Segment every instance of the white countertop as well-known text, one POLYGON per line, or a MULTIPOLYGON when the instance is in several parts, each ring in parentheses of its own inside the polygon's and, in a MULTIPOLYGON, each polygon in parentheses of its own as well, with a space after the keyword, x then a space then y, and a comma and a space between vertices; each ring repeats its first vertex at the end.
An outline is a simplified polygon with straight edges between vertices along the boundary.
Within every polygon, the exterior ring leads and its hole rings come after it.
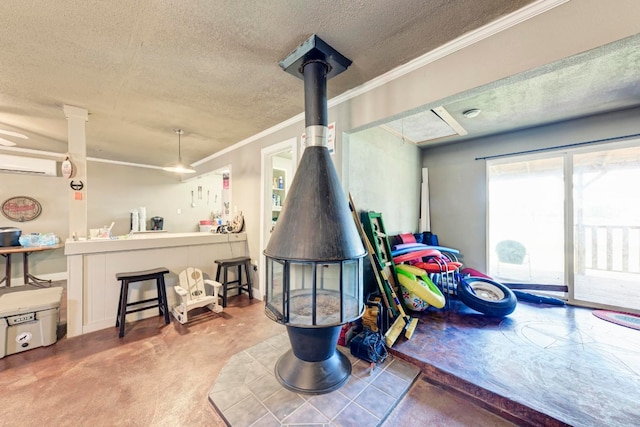
POLYGON ((174 233, 165 232, 161 233, 143 233, 116 237, 109 239, 90 239, 78 240, 68 239, 65 243, 65 255, 74 255, 96 253, 125 251, 171 247, 200 245, 246 241, 246 233, 234 233, 224 234, 204 232, 174 233))

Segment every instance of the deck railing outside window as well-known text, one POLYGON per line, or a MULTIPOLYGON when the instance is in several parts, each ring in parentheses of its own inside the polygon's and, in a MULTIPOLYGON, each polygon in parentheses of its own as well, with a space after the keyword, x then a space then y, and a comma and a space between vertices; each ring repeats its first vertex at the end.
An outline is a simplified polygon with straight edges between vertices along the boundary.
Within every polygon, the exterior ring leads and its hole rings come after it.
POLYGON ((587 269, 617 272, 640 274, 640 226, 622 226, 577 224, 576 229, 576 274, 584 274, 587 269))

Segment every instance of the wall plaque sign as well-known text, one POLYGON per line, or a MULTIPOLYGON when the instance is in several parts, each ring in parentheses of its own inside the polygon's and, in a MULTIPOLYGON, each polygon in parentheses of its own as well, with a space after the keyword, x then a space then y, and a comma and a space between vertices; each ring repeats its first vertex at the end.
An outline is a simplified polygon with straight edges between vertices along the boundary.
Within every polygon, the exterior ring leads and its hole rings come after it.
POLYGON ((61 167, 61 171, 64 178, 69 178, 73 176, 74 172, 73 164, 72 163, 69 159, 69 157, 65 157, 67 158, 62 162, 61 167))
POLYGON ((39 202, 31 197, 21 196, 16 196, 3 201, 1 209, 4 216, 13 221, 22 222, 33 220, 41 214, 42 208, 39 202))
POLYGON ((84 187, 84 183, 81 181, 71 181, 70 184, 70 186, 73 190, 78 191, 82 190, 84 187))

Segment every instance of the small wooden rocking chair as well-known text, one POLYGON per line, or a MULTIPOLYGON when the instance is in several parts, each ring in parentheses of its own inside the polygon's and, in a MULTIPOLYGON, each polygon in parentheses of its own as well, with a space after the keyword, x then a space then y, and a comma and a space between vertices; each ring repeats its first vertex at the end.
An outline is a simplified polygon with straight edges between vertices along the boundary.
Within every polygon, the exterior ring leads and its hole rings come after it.
POLYGON ((178 295, 180 303, 172 308, 172 315, 182 324, 189 322, 188 312, 197 308, 206 307, 217 314, 224 310, 219 303, 219 291, 222 285, 218 282, 212 280, 204 279, 200 269, 190 267, 180 273, 179 278, 180 285, 174 286, 174 290, 178 295), (205 283, 213 287, 213 295, 206 295, 205 283))

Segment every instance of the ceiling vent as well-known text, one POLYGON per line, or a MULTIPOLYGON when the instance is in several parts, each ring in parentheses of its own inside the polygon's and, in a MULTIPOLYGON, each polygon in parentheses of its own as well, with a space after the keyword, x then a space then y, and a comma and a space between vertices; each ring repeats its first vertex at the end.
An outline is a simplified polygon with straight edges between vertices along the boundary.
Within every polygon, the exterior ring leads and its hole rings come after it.
POLYGON ((57 176, 57 166, 55 160, 33 158, 8 155, 4 155, 0 154, 0 173, 12 173, 36 175, 47 176, 57 176))
POLYGON ((380 126, 387 131, 405 140, 408 140, 422 147, 437 142, 442 142, 447 138, 453 136, 464 136, 468 133, 442 105, 431 110, 425 111, 384 124, 380 126))

